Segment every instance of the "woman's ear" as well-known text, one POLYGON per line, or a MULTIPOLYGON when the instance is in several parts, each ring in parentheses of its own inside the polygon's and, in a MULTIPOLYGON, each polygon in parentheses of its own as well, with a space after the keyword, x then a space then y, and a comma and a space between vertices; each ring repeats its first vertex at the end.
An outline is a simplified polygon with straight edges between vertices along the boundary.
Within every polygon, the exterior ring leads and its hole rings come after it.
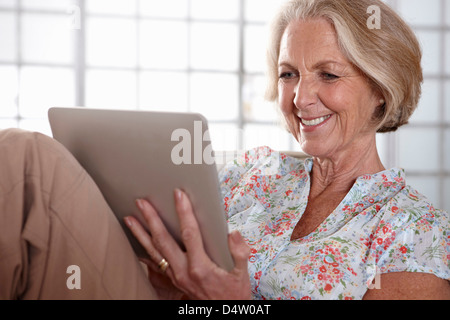
POLYGON ((378 126, 384 117, 386 112, 386 102, 383 96, 379 93, 377 95, 376 93, 374 104, 376 105, 373 114, 372 118, 374 126, 378 126))

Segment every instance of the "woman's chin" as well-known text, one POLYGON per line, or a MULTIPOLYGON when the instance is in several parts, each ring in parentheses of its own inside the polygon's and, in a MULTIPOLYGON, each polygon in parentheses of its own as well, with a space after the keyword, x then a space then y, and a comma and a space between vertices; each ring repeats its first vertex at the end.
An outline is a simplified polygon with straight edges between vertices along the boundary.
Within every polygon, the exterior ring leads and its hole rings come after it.
POLYGON ((300 147, 303 152, 312 157, 325 158, 330 156, 332 152, 330 147, 324 142, 319 142, 303 141, 301 142, 300 143, 300 147))

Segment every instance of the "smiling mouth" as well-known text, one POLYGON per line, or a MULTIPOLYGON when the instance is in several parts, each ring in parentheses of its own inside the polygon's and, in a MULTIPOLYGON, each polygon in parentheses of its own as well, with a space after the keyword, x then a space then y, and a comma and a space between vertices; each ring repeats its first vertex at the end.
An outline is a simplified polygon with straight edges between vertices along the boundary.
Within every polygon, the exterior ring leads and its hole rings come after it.
POLYGON ((310 120, 300 119, 302 124, 306 126, 313 126, 318 125, 322 123, 331 117, 331 115, 326 115, 328 116, 325 116, 310 120))

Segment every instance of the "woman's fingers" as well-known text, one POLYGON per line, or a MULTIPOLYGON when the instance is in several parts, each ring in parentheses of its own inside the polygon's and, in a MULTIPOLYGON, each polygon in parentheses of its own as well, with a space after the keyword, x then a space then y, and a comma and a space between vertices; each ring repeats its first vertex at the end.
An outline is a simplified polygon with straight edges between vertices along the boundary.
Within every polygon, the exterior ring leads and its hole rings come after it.
POLYGON ((162 295, 179 295, 180 291, 184 292, 191 297, 199 299, 219 299, 224 297, 245 298, 250 298, 251 291, 247 268, 247 262, 250 251, 244 240, 239 233, 230 233, 229 238, 229 246, 236 265, 232 272, 227 272, 219 267, 209 258, 204 249, 202 235, 190 201, 187 195, 179 190, 175 190, 175 205, 180 224, 181 236, 186 251, 181 250, 178 244, 170 234, 159 217, 156 211, 149 202, 142 200, 136 201, 144 217, 151 235, 142 227, 137 220, 131 217, 127 218, 131 231, 144 247, 149 251, 152 261, 145 260, 146 264, 150 266, 150 274, 164 257, 170 264, 166 274, 171 280, 174 287, 169 286, 165 279, 155 278, 155 285, 159 286, 162 295), (174 290, 175 286, 180 290, 174 290))
POLYGON ((229 234, 228 242, 231 254, 233 258, 235 265, 235 270, 247 272, 248 263, 248 259, 250 254, 250 249, 244 239, 238 231, 234 231, 229 234))
MULTIPOLYGON (((175 261, 179 259, 182 253, 180 248, 163 223, 158 214, 151 204, 146 200, 142 199, 138 199, 136 202, 147 223, 152 239, 154 245, 161 255, 173 265, 175 261)), ((155 261, 158 263, 160 261, 155 261)))
POLYGON ((181 233, 181 238, 186 249, 188 261, 190 267, 203 266, 209 259, 204 250, 201 232, 190 201, 187 195, 182 191, 177 188, 174 192, 176 209, 179 218, 181 233))
MULTIPOLYGON (((179 218, 183 242, 186 248, 190 267, 195 268, 200 265, 205 266, 207 262, 212 262, 207 255, 203 246, 203 242, 199 226, 190 202, 187 195, 183 192, 179 190, 175 190, 176 207, 179 218)), ((250 249, 245 241, 238 231, 234 231, 229 236, 229 245, 230 251, 235 262, 235 268, 247 272, 247 264, 250 253, 250 249)))
POLYGON ((183 260, 183 255, 181 250, 176 242, 167 230, 153 206, 147 201, 139 198, 136 203, 142 214, 145 220, 150 233, 150 235, 134 217, 126 217, 125 221, 133 234, 141 244, 145 248, 152 260, 158 267, 164 260, 169 263, 169 267, 166 271, 167 275, 171 275, 174 268, 178 270, 183 269, 185 264, 183 260))
MULTIPOLYGON (((163 257, 154 246, 150 235, 139 222, 136 218, 129 216, 131 217, 125 217, 124 220, 126 224, 134 236, 139 242, 146 251, 152 261, 161 261, 163 257)), ((146 264, 148 264, 147 261, 147 259, 146 264)))

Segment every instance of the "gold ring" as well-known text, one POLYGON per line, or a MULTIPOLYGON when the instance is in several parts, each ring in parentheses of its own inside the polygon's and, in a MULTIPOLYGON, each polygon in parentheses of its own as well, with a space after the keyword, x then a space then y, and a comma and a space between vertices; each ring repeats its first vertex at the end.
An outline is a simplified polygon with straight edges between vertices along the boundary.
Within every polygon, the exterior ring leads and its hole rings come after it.
POLYGON ((169 263, 163 258, 159 263, 158 266, 160 270, 164 273, 167 269, 169 267, 169 263))

